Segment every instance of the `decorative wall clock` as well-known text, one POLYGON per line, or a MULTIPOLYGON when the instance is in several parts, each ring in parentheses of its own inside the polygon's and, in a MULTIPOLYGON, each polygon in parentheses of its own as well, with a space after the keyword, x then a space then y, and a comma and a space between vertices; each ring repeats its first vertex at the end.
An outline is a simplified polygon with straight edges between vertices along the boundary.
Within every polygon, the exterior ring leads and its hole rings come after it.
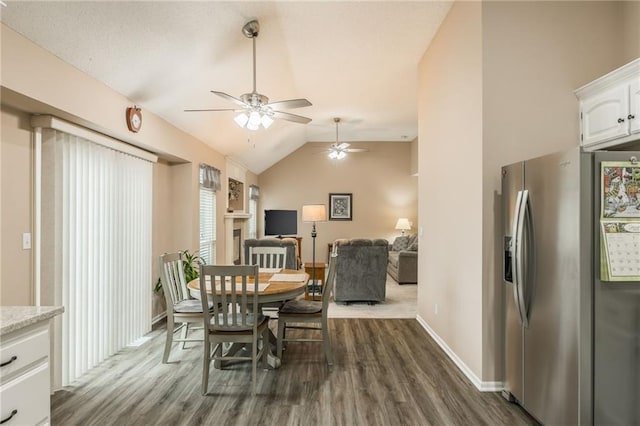
POLYGON ((134 107, 128 107, 126 111, 126 121, 128 129, 132 132, 136 133, 140 130, 142 123, 142 116, 141 109, 137 106, 134 105, 134 107))

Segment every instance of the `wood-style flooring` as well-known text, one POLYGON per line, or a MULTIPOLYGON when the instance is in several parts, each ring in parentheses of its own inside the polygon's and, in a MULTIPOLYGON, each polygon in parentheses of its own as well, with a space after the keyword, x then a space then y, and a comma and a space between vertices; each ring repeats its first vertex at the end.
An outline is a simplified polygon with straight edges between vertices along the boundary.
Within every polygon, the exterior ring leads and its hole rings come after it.
POLYGON ((414 319, 329 319, 336 364, 330 368, 325 363, 320 343, 290 343, 283 356, 282 367, 277 370, 258 370, 257 396, 251 397, 250 363, 238 362, 221 370, 211 369, 208 395, 201 396, 202 347, 196 343, 183 350, 175 343, 168 364, 161 364, 165 328, 154 330, 150 341, 139 347, 125 349, 98 366, 74 384, 55 393, 51 399, 52 425, 59 425, 395 425, 528 425, 537 423, 517 406, 509 403, 496 393, 479 392, 414 319))

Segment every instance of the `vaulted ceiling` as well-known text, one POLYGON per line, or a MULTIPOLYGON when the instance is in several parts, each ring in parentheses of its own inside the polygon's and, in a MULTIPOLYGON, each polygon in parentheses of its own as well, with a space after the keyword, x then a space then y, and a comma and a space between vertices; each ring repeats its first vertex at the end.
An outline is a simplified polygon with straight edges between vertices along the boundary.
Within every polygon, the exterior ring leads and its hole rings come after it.
POLYGON ((340 141, 406 141, 417 137, 417 65, 451 6, 451 2, 421 1, 340 1, 227 2, 105 1, 5 1, 0 17, 3 23, 82 71, 103 82, 135 103, 247 166, 253 173, 260 173, 308 141, 335 142, 334 117, 341 117, 340 141), (252 90, 252 41, 241 33, 242 26, 251 19, 258 19, 261 27, 257 42, 257 91, 274 101, 307 97, 313 106, 284 111, 308 117, 313 121, 305 125, 278 120, 268 129, 253 131, 239 128, 233 121, 234 112, 183 112, 190 108, 234 108, 233 104, 211 93, 213 89, 237 97, 252 90))

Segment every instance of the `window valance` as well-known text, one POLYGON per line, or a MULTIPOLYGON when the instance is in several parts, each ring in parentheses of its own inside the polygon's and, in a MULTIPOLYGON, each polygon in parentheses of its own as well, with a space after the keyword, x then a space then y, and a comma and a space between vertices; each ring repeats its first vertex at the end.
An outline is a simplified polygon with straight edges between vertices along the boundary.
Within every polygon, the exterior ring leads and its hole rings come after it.
POLYGON ((200 184, 202 187, 211 189, 214 191, 219 191, 221 188, 220 174, 220 170, 214 167, 204 164, 200 164, 200 184))
POLYGON ((258 200, 260 195, 260 190, 258 186, 254 185, 250 185, 249 188, 249 199, 252 200, 258 200))

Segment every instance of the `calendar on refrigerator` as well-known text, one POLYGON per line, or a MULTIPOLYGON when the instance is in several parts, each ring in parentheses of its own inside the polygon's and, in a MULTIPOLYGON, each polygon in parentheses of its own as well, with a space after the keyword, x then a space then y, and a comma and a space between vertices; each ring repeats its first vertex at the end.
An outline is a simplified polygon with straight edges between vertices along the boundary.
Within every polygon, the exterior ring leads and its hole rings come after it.
POLYGON ((621 221, 601 221, 602 235, 602 241, 604 256, 601 256, 601 279, 604 281, 636 281, 640 280, 640 222, 621 221))
POLYGON ((601 236, 600 252, 601 274, 601 281, 640 281, 640 165, 634 157, 632 161, 626 162, 601 162, 600 182, 601 208, 600 214, 601 236))

